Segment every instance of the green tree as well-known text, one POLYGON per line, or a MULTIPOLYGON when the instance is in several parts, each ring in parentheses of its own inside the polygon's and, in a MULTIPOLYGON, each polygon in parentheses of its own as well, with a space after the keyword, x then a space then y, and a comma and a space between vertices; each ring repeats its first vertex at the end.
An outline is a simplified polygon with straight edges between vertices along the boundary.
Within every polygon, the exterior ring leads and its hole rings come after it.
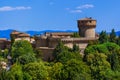
POLYGON ((66 50, 64 45, 60 40, 54 51, 53 52, 53 57, 56 58, 57 58, 57 56, 61 53, 66 50))
POLYGON ((109 41, 112 42, 116 43, 116 34, 114 29, 113 28, 110 34, 110 38, 109 41))
POLYGON ((28 41, 24 40, 19 40, 21 41, 15 41, 12 47, 12 51, 11 54, 13 62, 16 62, 17 61, 21 63, 21 64, 25 64, 30 62, 34 62, 36 60, 35 55, 34 53, 31 45, 28 41))
POLYGON ((15 36, 12 34, 10 34, 11 42, 11 46, 14 44, 15 40, 15 36))
POLYGON ((62 75, 63 70, 64 66, 62 63, 58 62, 54 64, 49 71, 49 74, 51 78, 51 80, 62 80, 64 75, 62 75))
POLYGON ((6 70, 7 69, 3 68, 3 64, 1 63, 5 62, 3 63, 7 63, 7 60, 4 58, 0 56, 0 80, 5 80, 6 78, 6 70))
POLYGON ((23 73, 21 65, 20 65, 16 63, 17 64, 12 65, 11 69, 7 72, 6 76, 6 80, 23 80, 23 73))
POLYGON ((106 32, 107 31, 102 31, 99 36, 99 42, 102 43, 108 42, 108 36, 106 32))
POLYGON ((91 54, 87 55, 87 64, 90 66, 91 72, 92 77, 96 80, 104 80, 108 77, 105 76, 108 74, 106 74, 111 68, 109 62, 107 60, 107 56, 101 53, 93 53, 95 54, 91 54))
POLYGON ((64 74, 63 79, 66 80, 91 80, 91 75, 89 74, 90 72, 90 70, 88 66, 83 62, 75 59, 72 59, 68 61, 65 65, 63 69, 63 76, 64 74))
POLYGON ((116 45, 117 43, 120 47, 120 34, 116 40, 116 45))
POLYGON ((34 52, 37 59, 41 59, 39 58, 43 59, 43 55, 42 57, 43 54, 40 49, 34 49, 34 52))
POLYGON ((47 68, 44 64, 43 62, 35 62, 33 63, 29 63, 25 65, 24 66, 23 70, 26 74, 27 72, 27 75, 30 75, 32 79, 33 80, 47 80, 48 76, 48 73, 47 68))
POLYGON ((73 52, 80 52, 79 45, 78 47, 75 43, 73 46, 73 52))
POLYGON ((54 61, 63 63, 64 64, 71 59, 75 59, 82 60, 82 56, 80 55, 80 51, 78 46, 74 45, 73 48, 74 49, 67 48, 69 47, 64 46, 62 42, 60 42, 55 49, 53 53, 54 57, 54 61))
POLYGON ((5 49, 2 55, 4 58, 8 58, 7 57, 9 53, 9 50, 7 49, 5 49))
POLYGON ((80 36, 78 32, 74 32, 72 36, 72 37, 76 38, 80 38, 80 36))
POLYGON ((109 61, 111 65, 111 69, 115 71, 116 71, 120 70, 119 67, 120 69, 120 63, 118 54, 115 52, 114 52, 110 54, 108 58, 108 62, 109 61))

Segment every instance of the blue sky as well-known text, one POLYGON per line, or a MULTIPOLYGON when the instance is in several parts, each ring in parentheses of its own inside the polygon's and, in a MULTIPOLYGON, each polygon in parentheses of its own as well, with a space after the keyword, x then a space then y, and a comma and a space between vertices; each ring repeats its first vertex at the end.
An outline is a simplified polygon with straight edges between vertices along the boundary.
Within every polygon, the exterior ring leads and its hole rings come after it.
POLYGON ((14 29, 22 31, 33 30, 39 31, 44 30, 73 30, 77 31, 78 30, 77 25, 77 20, 86 17, 91 17, 97 20, 97 24, 96 31, 99 32, 103 30, 110 31, 114 28, 116 31, 120 31, 120 0, 0 0, 0 30, 10 29, 14 29))

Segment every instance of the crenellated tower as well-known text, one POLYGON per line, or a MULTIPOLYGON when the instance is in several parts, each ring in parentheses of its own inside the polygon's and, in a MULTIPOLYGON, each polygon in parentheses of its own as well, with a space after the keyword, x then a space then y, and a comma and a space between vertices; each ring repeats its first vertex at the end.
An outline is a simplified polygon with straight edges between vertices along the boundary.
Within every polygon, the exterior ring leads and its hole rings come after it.
POLYGON ((82 37, 90 38, 94 38, 95 37, 95 33, 96 23, 97 21, 91 18, 91 17, 89 18, 84 18, 77 21, 79 30, 79 35, 82 37))

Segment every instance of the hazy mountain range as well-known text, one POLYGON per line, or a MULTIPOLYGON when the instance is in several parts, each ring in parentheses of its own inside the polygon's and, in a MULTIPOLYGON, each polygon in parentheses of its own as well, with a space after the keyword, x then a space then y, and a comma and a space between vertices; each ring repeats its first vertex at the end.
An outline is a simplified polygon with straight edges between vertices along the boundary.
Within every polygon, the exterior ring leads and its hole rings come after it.
MULTIPOLYGON (((68 30, 64 31, 60 30, 45 30, 41 31, 23 31, 26 33, 30 34, 30 36, 32 36, 38 34, 39 35, 40 34, 44 34, 46 32, 78 32, 76 31, 68 30)), ((9 30, 0 30, 0 38, 5 38, 10 39, 10 33, 14 30, 11 29, 7 29, 9 30)), ((117 36, 120 35, 120 31, 117 31, 116 34, 117 36)), ((98 33, 99 33, 99 32, 98 31, 98 33)))

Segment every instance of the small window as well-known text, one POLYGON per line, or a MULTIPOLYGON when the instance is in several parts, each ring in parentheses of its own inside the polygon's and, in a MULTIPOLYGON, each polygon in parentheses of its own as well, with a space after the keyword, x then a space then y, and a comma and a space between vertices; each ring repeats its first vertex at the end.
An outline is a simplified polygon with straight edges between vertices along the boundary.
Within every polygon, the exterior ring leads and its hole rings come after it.
POLYGON ((88 21, 91 23, 93 21, 88 21))

